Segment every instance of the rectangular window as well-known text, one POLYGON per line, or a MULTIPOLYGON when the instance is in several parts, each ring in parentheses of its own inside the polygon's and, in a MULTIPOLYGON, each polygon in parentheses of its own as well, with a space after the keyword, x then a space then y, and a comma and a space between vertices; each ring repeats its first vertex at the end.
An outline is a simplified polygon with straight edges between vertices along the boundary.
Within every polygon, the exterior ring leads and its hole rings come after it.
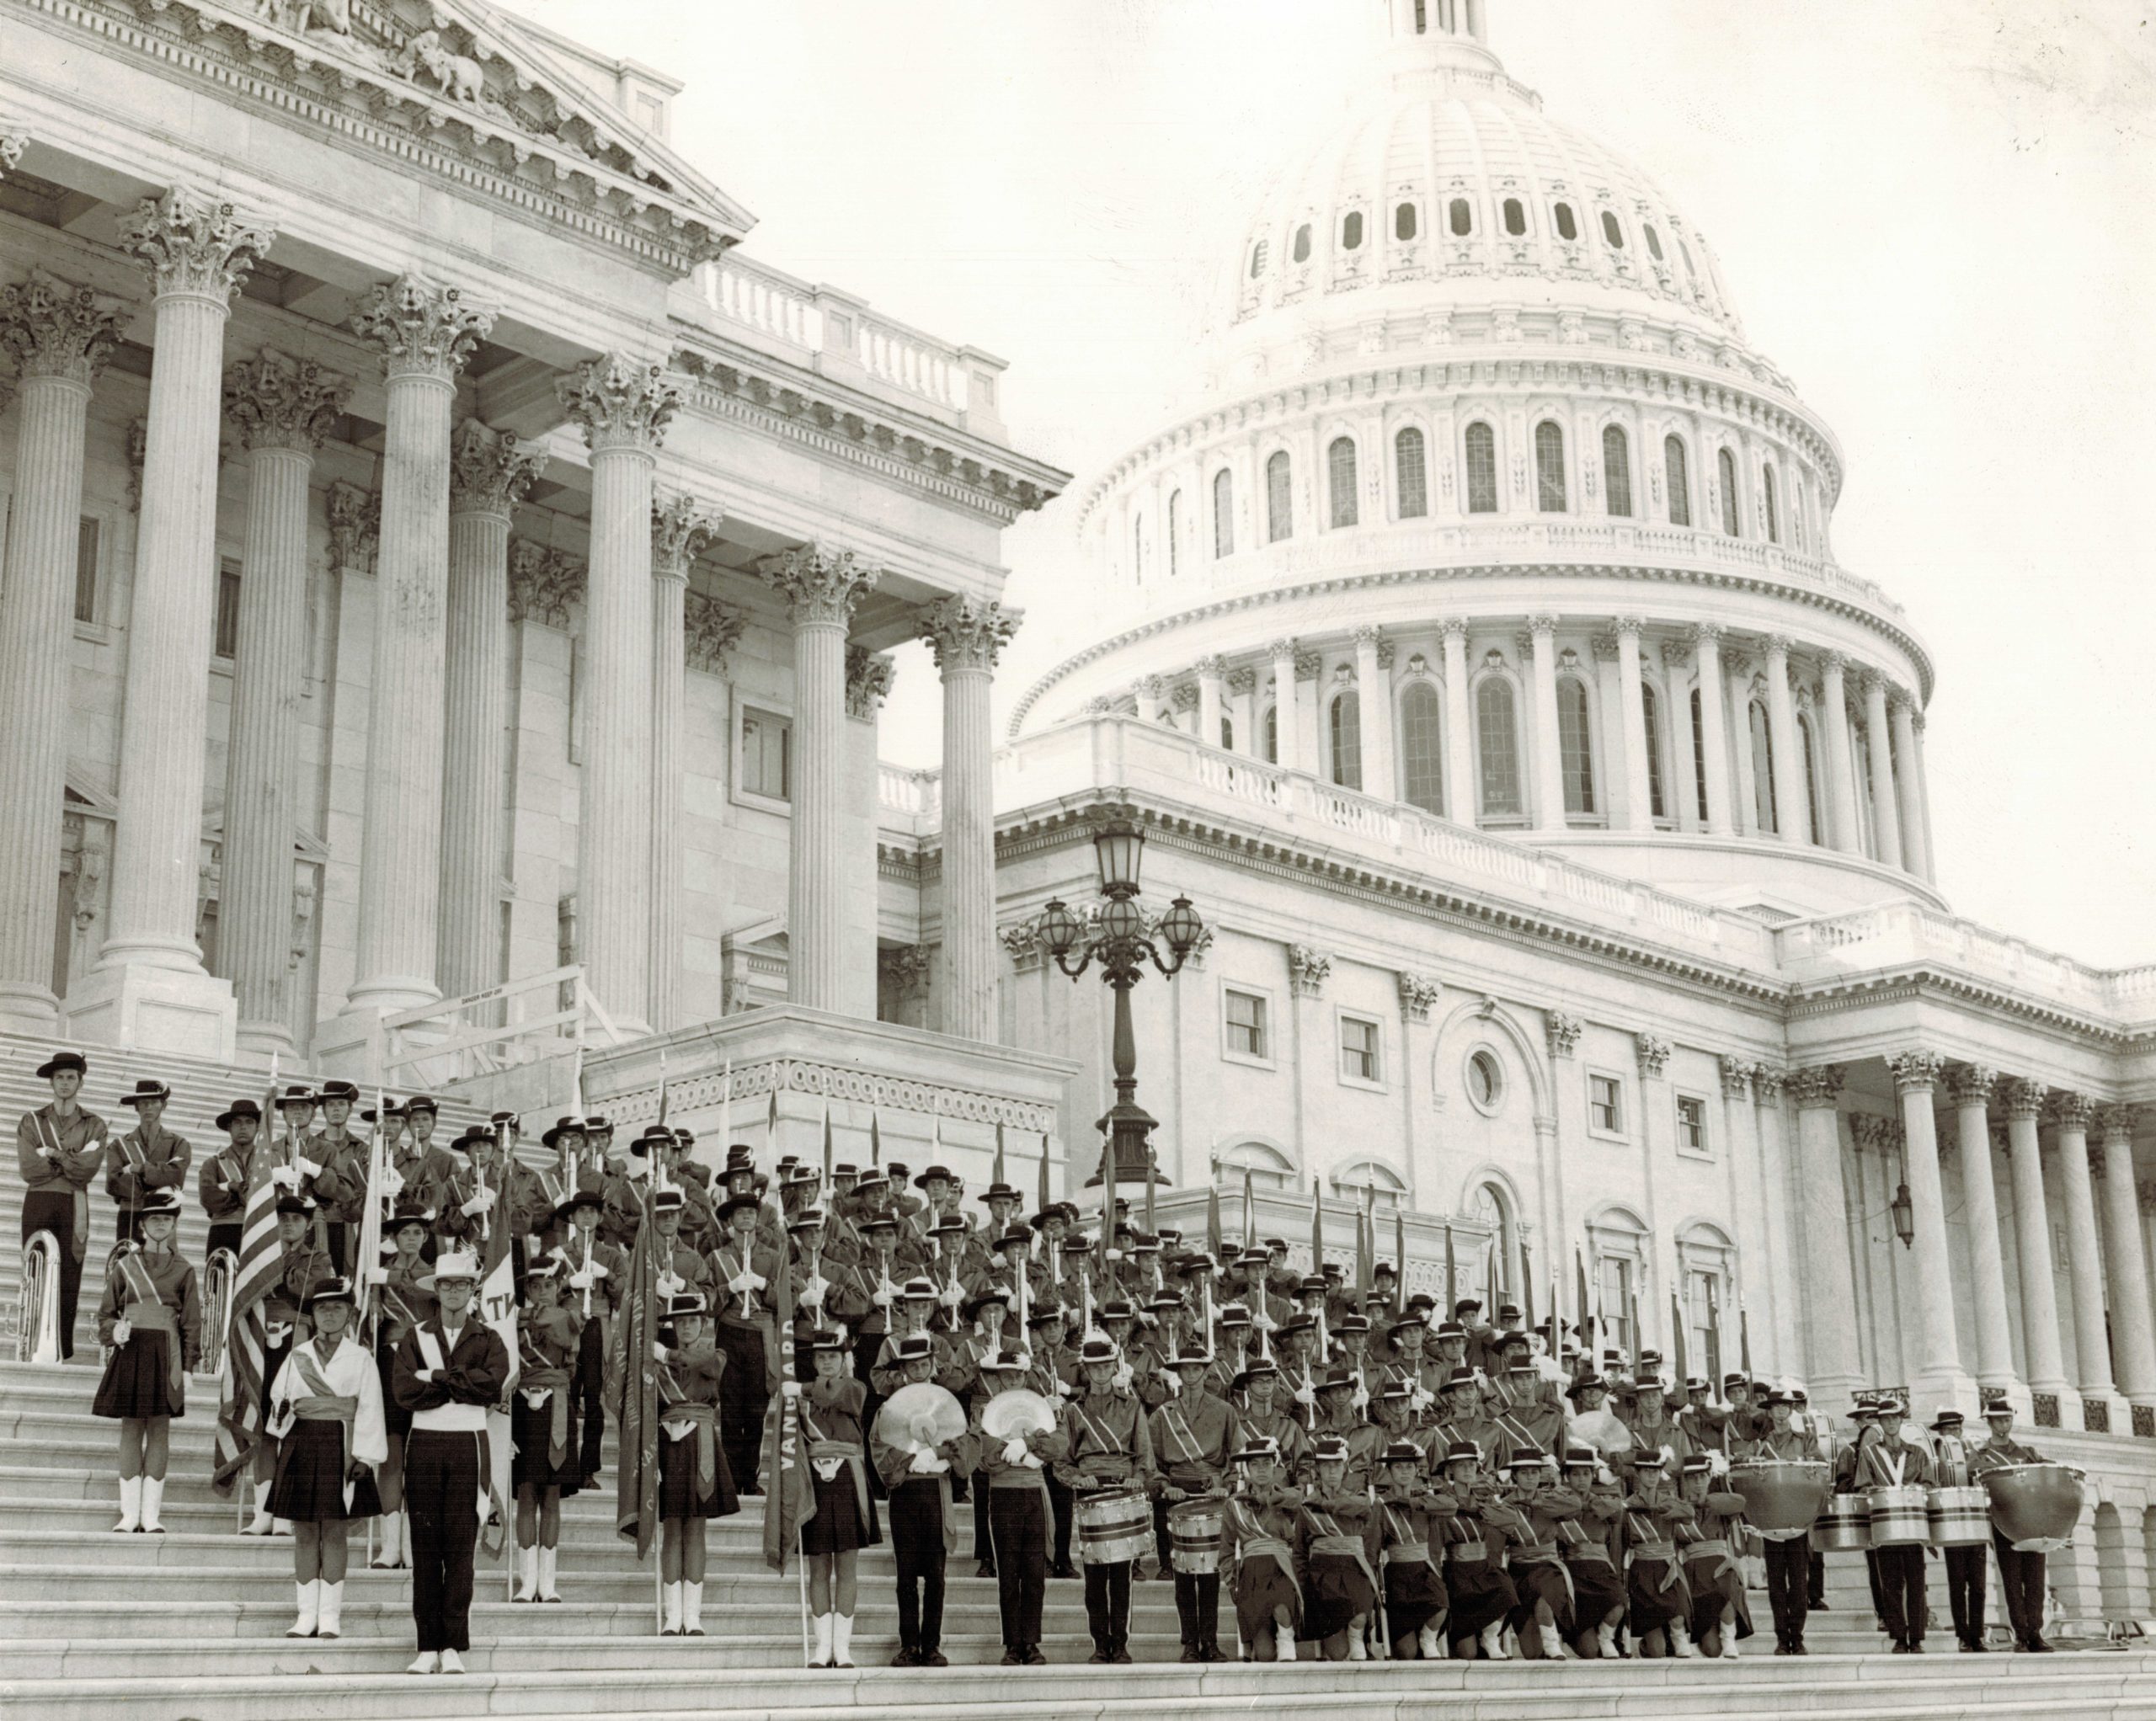
POLYGON ((741 724, 741 786, 744 792, 779 801, 790 801, 791 722, 783 717, 751 707, 744 710, 741 724))
POLYGON ((1261 995, 1230 989, 1225 993, 1226 1046, 1231 1055, 1261 1060, 1270 1058, 1267 1023, 1267 999, 1261 995))
POLYGON ((1677 1141, 1681 1150, 1705 1155, 1709 1150, 1705 1101, 1700 1097, 1679 1094, 1676 1099, 1677 1141))
POLYGON ((1634 1346, 1630 1327, 1633 1263, 1628 1258, 1604 1255, 1598 1259, 1597 1326, 1600 1348, 1617 1348, 1630 1352, 1634 1346))
POLYGON ((74 610, 74 621, 85 623, 95 622, 101 528, 99 519, 85 516, 79 519, 74 610))
POLYGON ((1374 1020, 1342 1014, 1340 1019, 1341 1039, 1341 1073, 1343 1078, 1353 1082, 1375 1084, 1380 1080, 1380 1025, 1374 1020))
POLYGON ((1694 1372, 1718 1386, 1722 1370, 1720 1315, 1720 1288, 1716 1273, 1694 1270, 1686 1273, 1686 1319, 1690 1358, 1694 1359, 1694 1372))
POLYGON ((1621 1081, 1614 1075, 1589 1074, 1589 1128, 1598 1133, 1620 1135, 1624 1127, 1621 1081))
POLYGON ((216 605, 214 648, 216 657, 229 660, 236 658, 242 573, 239 563, 228 560, 221 564, 216 605))

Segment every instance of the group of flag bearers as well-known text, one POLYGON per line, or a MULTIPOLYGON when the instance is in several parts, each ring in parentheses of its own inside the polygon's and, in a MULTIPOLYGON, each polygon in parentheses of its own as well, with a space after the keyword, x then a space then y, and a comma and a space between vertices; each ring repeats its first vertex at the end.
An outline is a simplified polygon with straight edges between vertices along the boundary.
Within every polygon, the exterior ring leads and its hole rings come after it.
MULTIPOLYGON (((999 1163, 979 1216, 947 1169, 835 1165, 782 1159, 767 1176, 740 1146, 716 1173, 693 1162, 689 1132, 654 1125, 616 1156, 605 1119, 564 1116, 544 1133, 550 1165, 520 1162, 512 1117, 435 1146, 433 1102, 376 1100, 364 1139, 344 1129, 358 1095, 331 1086, 236 1102, 218 1121, 230 1143, 202 1164, 197 1190, 218 1248, 239 1256, 220 1404, 219 1480, 258 1478, 253 1532, 293 1536, 299 1637, 338 1636, 352 1524, 379 1521, 378 1567, 412 1569, 418 1672, 462 1670, 479 1532, 514 1505, 518 1602, 556 1603, 561 1498, 596 1485, 609 1412, 616 1424, 618 1527, 658 1554, 659 1630, 702 1636, 707 1523, 763 1496, 766 1561, 800 1560, 810 1665, 850 1667, 859 1548, 890 1537, 898 1566, 899 1665, 940 1665, 946 1560, 969 1503, 979 1572, 997 1578, 1006 1665, 1038 1665, 1046 1583, 1082 1569, 1093 1661, 1128 1663, 1133 1580, 1173 1579, 1185 1661, 1221 1660, 1221 1580, 1243 1660, 1731 1656, 1752 1630, 1740 1561, 1763 1552, 1779 1653, 1803 1654, 1806 1614, 1825 1603, 1808 1534, 1754 1534, 1731 1463, 1833 1457, 1837 1488, 1858 1492, 2035 1461, 2003 1399, 1984 1405, 1990 1439, 1968 1443, 1952 1410, 1912 1438, 1895 1394, 1865 1394, 1844 1447, 1803 1397, 1736 1372, 1669 1405, 1659 1356, 1583 1350, 1569 1323, 1401 1293, 1360 1225, 1358 1274, 1292 1272, 1283 1239, 1225 1247, 1214 1206, 1202 1246, 1132 1225, 1112 1186, 1097 1235, 1045 1189, 1029 1223, 999 1163)), ((204 1347, 198 1276, 173 1247, 191 1148, 162 1127, 162 1084, 136 1084, 137 1128, 116 1139, 78 1101, 85 1061, 65 1051, 42 1067, 55 1098, 21 1121, 18 1157, 67 1260, 88 1230, 78 1199, 100 1165, 122 1216, 98 1319, 109 1357, 93 1408, 120 1422, 120 1532, 159 1533, 168 1431, 204 1347)), ((1927 1612, 1922 1549, 1872 1552, 1874 1605, 1898 1650, 1921 1645, 1927 1612)), ((1995 1547, 2019 1644, 2041 1649, 2042 1555, 1995 1547)), ((1964 1649, 1983 1647, 1983 1548, 1948 1551, 1949 1601, 1964 1649)))

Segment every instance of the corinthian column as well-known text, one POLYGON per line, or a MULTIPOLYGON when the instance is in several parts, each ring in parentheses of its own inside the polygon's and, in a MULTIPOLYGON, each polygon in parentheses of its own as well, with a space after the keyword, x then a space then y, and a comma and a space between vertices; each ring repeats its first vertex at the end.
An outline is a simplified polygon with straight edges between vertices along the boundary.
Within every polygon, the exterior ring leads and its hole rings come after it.
POLYGON ((653 591, 651 735, 652 757, 650 860, 649 1020, 653 1030, 662 1033, 679 1026, 682 934, 682 774, 680 760, 686 660, 686 607, 689 569, 717 534, 722 515, 686 493, 656 499, 651 523, 653 591))
POLYGON ((306 661, 311 474, 315 456, 344 409, 351 383, 307 360, 294 360, 265 348, 258 358, 233 366, 225 382, 225 408, 249 455, 249 482, 244 577, 241 582, 227 782, 219 941, 220 967, 235 987, 238 1046, 245 1052, 291 1055, 294 1043, 289 1024, 295 815, 293 786, 306 661))
POLYGON ((990 710, 993 674, 1001 651, 1017 631, 1021 615, 995 602, 955 595, 937 601, 925 616, 923 631, 942 675, 944 711, 942 954, 939 982, 943 1031, 958 1037, 986 1042, 994 1040, 998 962, 995 923, 995 824, 991 781, 994 749, 990 710))
MULTIPOLYGON (((1372 624, 1353 629, 1357 660, 1358 709, 1363 792, 1390 802, 1400 798, 1395 761, 1393 708, 1390 692, 1392 648, 1383 642, 1380 630, 1372 624)), ((1208 739, 1209 744, 1217 744, 1217 729, 1208 739)))
POLYGON ((2026 1390, 2015 1373, 1987 1106, 1998 1078, 1990 1068, 1962 1064, 1950 1075, 1950 1094, 1956 1108, 1970 1256, 1970 1287, 1977 1344, 1977 1377, 1982 1388, 2008 1391, 2026 1409, 2026 1390))
POLYGON ((1902 868, 1903 860, 1886 704, 1886 684, 1877 674, 1866 671, 1861 677, 1860 689, 1865 702, 1866 740, 1870 759, 1870 790, 1879 860, 1889 867, 1902 868))
MULTIPOLYGON (((1619 616, 1614 622, 1619 658, 1621 756, 1625 776, 1625 828, 1639 833, 1652 829, 1653 822, 1649 761, 1646 752, 1644 708, 1644 685, 1641 669, 1640 642, 1643 625, 1639 616, 1619 616)), ((1672 719, 1666 707, 1661 714, 1665 727, 1672 719)))
POLYGON ((1913 721, 1913 707, 1908 696, 1897 690, 1886 701, 1898 766, 1895 773, 1897 806, 1903 850, 1908 870, 1929 882, 1934 877, 1918 771, 1918 744, 1913 721))
POLYGON ((2061 1189, 2068 1231, 2068 1263, 2076 1340, 2076 1383, 2085 1408, 2092 1402, 2108 1404, 2115 1392, 2105 1299, 2105 1282, 2086 1135, 2097 1108, 2093 1100, 2081 1094, 2063 1092, 2055 1098, 2054 1115, 2061 1189))
POLYGON ((2032 1394, 2050 1396, 2055 1405, 2067 1388, 2059 1332, 2048 1214, 2042 1175, 2038 1122, 2045 1094, 2041 1086, 2025 1079, 2011 1078, 2004 1088, 2014 1197, 2026 1378, 2032 1394))
POLYGON ((1770 636, 1765 643, 1776 829, 1786 842, 1800 844, 1812 840, 1801 748, 1789 679, 1789 653, 1791 642, 1786 636, 1770 636))
POLYGON ((1697 624, 1690 632, 1696 651, 1698 690, 1700 700, 1701 759, 1706 783, 1707 827, 1711 834, 1729 835, 1733 832, 1727 734, 1724 719, 1720 643, 1723 629, 1714 624, 1697 624))
POLYGON ((2105 1253, 2120 1389, 2135 1406, 2156 1405, 2156 1325, 2152 1325, 2151 1305, 2133 1159, 2133 1134, 2139 1114, 2134 1107, 2106 1107, 2096 1119, 2101 1135, 2105 1253))
POLYGON ((93 386, 119 334, 122 309, 117 303, 34 269, 25 282, 0 290, 0 347, 12 357, 20 385, 12 504, 0 586, 0 1028, 44 1034, 54 1026, 56 1001, 49 984, 53 961, 69 716, 69 675, 87 412, 93 386))
POLYGON ((445 673, 442 828, 438 901, 437 982, 445 998, 466 997, 500 982, 499 889, 504 866, 504 786, 506 775, 508 551, 512 509, 546 467, 543 450, 468 419, 454 432, 451 450, 445 673))
MULTIPOLYGON (((1299 721, 1295 674, 1296 642, 1292 637, 1273 641, 1268 647, 1274 695, 1275 762, 1282 770, 1304 770, 1300 745, 1301 731, 1299 721)), ((1252 752, 1258 756, 1263 756, 1262 734, 1253 737, 1252 752)))
POLYGON ((1821 712, 1826 779, 1823 809, 1833 847, 1843 853, 1860 853, 1845 681, 1846 658, 1838 651, 1823 654, 1821 712))
POLYGON ((849 551, 835 551, 814 545, 785 552, 763 567, 764 577, 788 600, 793 633, 794 734, 792 829, 789 849, 788 1001, 819 1010, 839 1010, 845 997, 842 925, 845 870, 843 852, 844 743, 846 716, 846 637, 854 605, 879 576, 849 551))
POLYGON ((1905 1143, 1904 1162, 1914 1228, 1912 1246, 1918 1293, 1915 1386, 1928 1403, 1955 1404, 1967 1395, 1968 1377, 1960 1366, 1933 1095, 1945 1061, 1936 1053, 1918 1050, 1890 1058, 1903 1116, 1905 1143))
POLYGON ((587 666, 577 894, 584 981, 619 1027, 643 1032, 650 1003, 651 749, 648 735, 652 694, 652 504, 656 451, 680 400, 679 384, 661 365, 616 352, 585 364, 557 386, 562 401, 584 431, 591 457, 592 499, 584 644, 587 666))
POLYGON ((1479 803, 1466 659, 1467 623, 1463 618, 1449 617, 1440 624, 1445 688, 1445 804, 1451 820, 1470 828, 1477 824, 1479 803))
POLYGON ((89 999, 71 1008, 93 1036, 173 1049, 225 1048, 233 1018, 229 989, 205 975, 196 938, 209 664, 213 646, 218 447, 224 333, 236 287, 273 238, 270 228, 239 216, 233 206, 181 187, 144 202, 119 226, 121 247, 147 266, 155 306, 155 330, 123 711, 110 927, 89 999))
POLYGON ((1806 1348, 1811 1393, 1823 1404, 1855 1388, 1860 1380, 1855 1341, 1857 1325, 1838 1124, 1838 1095, 1844 1072, 1839 1065, 1828 1065, 1796 1072, 1788 1084, 1798 1111, 1798 1179, 1806 1264, 1805 1292, 1808 1322, 1806 1348))
POLYGON ((347 1003, 351 1013, 392 1012, 438 999, 439 903, 441 882, 451 426, 456 375, 492 327, 494 312, 469 302, 458 289, 408 275, 376 289, 353 321, 355 331, 382 349, 387 400, 355 978, 347 1003))

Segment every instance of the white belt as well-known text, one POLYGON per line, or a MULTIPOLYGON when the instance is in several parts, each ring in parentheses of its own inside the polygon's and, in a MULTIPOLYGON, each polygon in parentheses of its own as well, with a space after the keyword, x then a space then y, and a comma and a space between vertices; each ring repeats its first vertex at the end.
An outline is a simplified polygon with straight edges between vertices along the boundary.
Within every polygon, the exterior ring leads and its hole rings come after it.
POLYGON ((417 1410, 413 1415, 413 1429, 433 1431, 483 1432, 487 1425, 487 1409, 483 1404, 453 1403, 433 1408, 417 1410))

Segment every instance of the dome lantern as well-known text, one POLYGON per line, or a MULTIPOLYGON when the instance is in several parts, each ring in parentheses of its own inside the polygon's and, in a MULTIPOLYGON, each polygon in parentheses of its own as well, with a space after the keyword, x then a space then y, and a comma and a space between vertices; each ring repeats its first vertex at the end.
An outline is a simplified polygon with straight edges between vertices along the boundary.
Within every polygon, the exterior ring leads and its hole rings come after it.
POLYGON ((1498 60, 1487 46, 1486 0, 1382 0, 1387 42, 1397 70, 1410 72, 1441 66, 1466 66, 1485 70, 1497 70, 1498 60))

